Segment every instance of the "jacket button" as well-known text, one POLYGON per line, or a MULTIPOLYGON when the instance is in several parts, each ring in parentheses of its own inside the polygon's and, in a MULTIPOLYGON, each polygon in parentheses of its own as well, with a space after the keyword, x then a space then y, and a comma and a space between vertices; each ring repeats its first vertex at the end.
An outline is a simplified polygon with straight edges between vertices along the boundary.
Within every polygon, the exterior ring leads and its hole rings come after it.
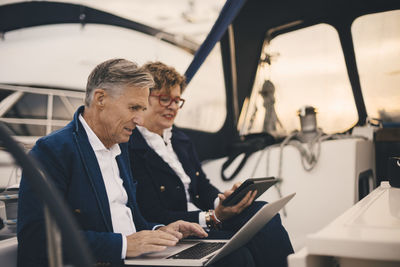
POLYGON ((165 186, 161 185, 163 186, 160 186, 160 192, 164 192, 165 190, 165 186))
POLYGON ((200 174, 198 171, 194 174, 197 176, 201 175, 200 174))
POLYGON ((199 195, 195 195, 195 198, 198 199, 199 199, 199 195))
POLYGON ((81 210, 79 209, 75 209, 74 212, 77 213, 81 213, 81 210))
POLYGON ((177 190, 181 189, 181 186, 177 185, 179 186, 176 186, 176 189, 179 189, 177 190))

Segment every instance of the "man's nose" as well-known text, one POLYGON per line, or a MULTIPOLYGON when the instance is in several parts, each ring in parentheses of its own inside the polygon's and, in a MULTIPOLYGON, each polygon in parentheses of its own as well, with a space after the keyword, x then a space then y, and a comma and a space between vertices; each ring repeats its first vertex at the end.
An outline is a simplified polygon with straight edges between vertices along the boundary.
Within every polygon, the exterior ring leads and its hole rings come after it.
POLYGON ((134 116, 133 121, 135 124, 136 125, 142 126, 144 122, 144 120, 143 116, 139 115, 135 115, 137 116, 134 116))

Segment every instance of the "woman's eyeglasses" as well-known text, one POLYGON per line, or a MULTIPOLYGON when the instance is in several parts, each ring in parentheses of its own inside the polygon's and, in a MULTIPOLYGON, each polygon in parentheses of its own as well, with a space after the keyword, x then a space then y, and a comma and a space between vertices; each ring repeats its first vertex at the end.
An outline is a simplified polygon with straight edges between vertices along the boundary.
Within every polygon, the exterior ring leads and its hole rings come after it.
POLYGON ((160 95, 150 94, 150 96, 157 97, 158 97, 159 101, 159 104, 164 107, 167 107, 171 105, 173 101, 180 109, 184 104, 185 100, 179 97, 172 98, 171 96, 167 95, 160 95))

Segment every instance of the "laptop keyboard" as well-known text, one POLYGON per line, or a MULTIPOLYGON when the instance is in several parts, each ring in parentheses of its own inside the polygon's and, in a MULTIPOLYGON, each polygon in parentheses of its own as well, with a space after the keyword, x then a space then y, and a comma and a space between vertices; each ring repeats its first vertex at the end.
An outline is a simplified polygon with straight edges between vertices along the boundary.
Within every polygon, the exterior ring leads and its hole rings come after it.
POLYGON ((201 242, 176 254, 169 256, 168 259, 200 259, 209 254, 217 250, 222 247, 225 243, 223 242, 212 242, 214 243, 208 242, 201 242))

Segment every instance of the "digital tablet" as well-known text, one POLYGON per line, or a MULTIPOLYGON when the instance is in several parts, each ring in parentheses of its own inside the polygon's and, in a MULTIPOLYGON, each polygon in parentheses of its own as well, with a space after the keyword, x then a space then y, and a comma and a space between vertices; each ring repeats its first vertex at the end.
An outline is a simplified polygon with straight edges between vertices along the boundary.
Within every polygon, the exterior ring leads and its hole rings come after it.
POLYGON ((249 191, 253 191, 257 190, 257 195, 256 193, 255 199, 256 199, 261 195, 269 188, 277 182, 277 179, 274 177, 265 177, 261 178, 250 178, 245 181, 229 196, 222 202, 222 205, 227 206, 233 206, 240 202, 242 199, 249 191))

